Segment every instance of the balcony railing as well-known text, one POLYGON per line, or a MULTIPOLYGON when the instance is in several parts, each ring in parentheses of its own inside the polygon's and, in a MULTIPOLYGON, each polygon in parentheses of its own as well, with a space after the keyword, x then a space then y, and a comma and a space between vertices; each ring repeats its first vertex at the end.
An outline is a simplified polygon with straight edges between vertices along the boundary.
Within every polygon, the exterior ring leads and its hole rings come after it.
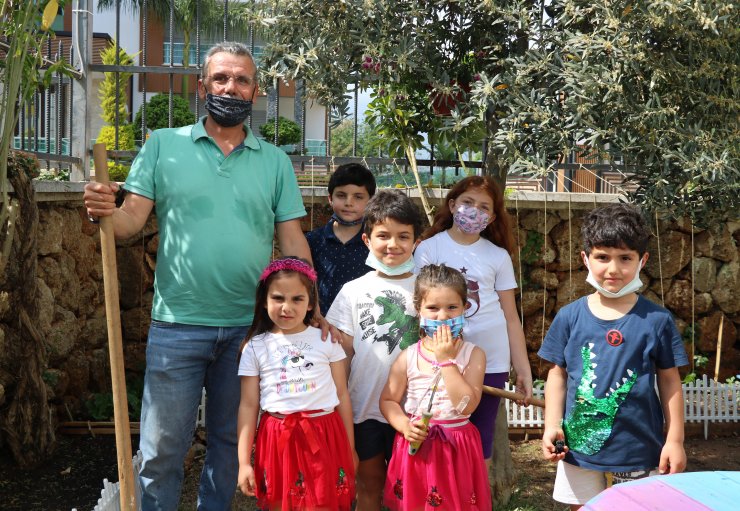
MULTIPOLYGON (((13 140, 13 149, 35 152, 57 154, 57 140, 54 138, 48 141, 48 147, 47 144, 47 139, 39 137, 27 138, 25 137, 22 144, 21 137, 15 136, 13 140)), ((64 137, 61 141, 61 151, 59 154, 67 156, 70 154, 69 143, 69 139, 64 137)))
MULTIPOLYGON (((180 42, 173 42, 171 46, 169 42, 164 42, 164 51, 163 64, 166 65, 170 63, 170 52, 173 51, 173 65, 177 66, 181 66, 183 61, 184 43, 180 42)), ((196 58, 196 44, 191 42, 189 50, 189 66, 194 67, 198 65, 196 58)), ((207 52, 213 45, 209 43, 200 45, 200 52, 201 64, 207 52)), ((253 55, 258 65, 263 52, 263 46, 255 46, 253 55)))

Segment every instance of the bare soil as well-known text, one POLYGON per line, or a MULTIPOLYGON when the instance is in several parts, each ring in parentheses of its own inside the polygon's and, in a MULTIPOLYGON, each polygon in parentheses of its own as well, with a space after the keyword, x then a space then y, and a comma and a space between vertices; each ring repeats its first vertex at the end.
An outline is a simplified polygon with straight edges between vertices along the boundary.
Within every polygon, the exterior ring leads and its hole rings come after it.
MULTIPOLYGON (((55 454, 45 464, 33 470, 23 471, 13 465, 8 452, 0 450, 0 507, 5 511, 70 511, 73 507, 80 511, 91 511, 99 499, 103 479, 118 481, 115 442, 113 435, 81 436, 59 436, 55 454)), ((511 445, 517 480, 512 501, 498 511, 547 511, 564 509, 551 500, 550 494, 554 477, 554 465, 543 462, 540 453, 540 441, 536 439, 524 440, 512 440, 511 445)), ((707 441, 701 435, 688 438, 685 445, 689 462, 688 471, 732 470, 740 472, 740 426, 729 425, 720 431, 720 436, 711 435, 707 441)), ((187 463, 186 478, 180 510, 195 510, 199 472, 202 465, 202 449, 195 448, 187 463)), ((244 511, 256 509, 254 500, 237 493, 232 510, 244 511)), ((138 436, 133 438, 133 450, 138 444, 138 436)))

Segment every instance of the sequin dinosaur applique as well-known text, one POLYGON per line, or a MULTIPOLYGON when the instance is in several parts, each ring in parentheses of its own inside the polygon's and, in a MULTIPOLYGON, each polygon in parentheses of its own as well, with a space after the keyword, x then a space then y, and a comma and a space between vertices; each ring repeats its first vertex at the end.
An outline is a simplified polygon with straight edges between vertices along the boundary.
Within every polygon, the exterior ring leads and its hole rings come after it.
POLYGON ((619 381, 601 398, 596 397, 594 390, 597 385, 593 382, 597 379, 594 369, 598 365, 591 360, 597 357, 592 350, 595 344, 589 343, 588 347, 583 347, 581 351, 583 366, 581 381, 576 391, 576 402, 569 412, 563 423, 563 427, 569 448, 580 453, 591 455, 599 452, 611 434, 615 417, 620 406, 631 390, 637 379, 637 375, 633 370, 627 369, 627 377, 623 377, 620 385, 619 381))

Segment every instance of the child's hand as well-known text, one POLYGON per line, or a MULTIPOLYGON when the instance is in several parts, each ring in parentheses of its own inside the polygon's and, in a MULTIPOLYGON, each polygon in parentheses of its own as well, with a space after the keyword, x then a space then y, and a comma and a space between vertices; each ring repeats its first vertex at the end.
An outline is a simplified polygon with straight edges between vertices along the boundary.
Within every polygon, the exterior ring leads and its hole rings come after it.
POLYGON ((316 308, 310 322, 310 325, 321 330, 321 338, 323 342, 330 338, 332 343, 340 343, 342 338, 340 330, 333 325, 327 322, 325 318, 321 314, 318 308, 316 308))
POLYGON ((255 480, 255 474, 252 465, 240 465, 238 475, 238 484, 239 488, 244 495, 251 496, 255 496, 255 489, 256 485, 255 480))
POLYGON ((659 474, 671 474, 683 472, 685 470, 687 463, 687 459, 683 444, 682 442, 666 442, 661 452, 659 467, 659 474))
POLYGON ((527 377, 517 373, 515 386, 517 393, 525 395, 525 400, 516 400, 517 404, 521 406, 529 406, 529 399, 532 398, 533 392, 533 384, 531 376, 527 377))
POLYGON ((561 461, 565 456, 569 449, 564 443, 564 434, 562 429, 545 429, 542 439, 542 450, 544 459, 553 462, 561 461))
POLYGON ((418 442, 422 442, 427 438, 428 434, 427 428, 420 419, 413 423, 410 418, 402 432, 405 439, 411 443, 418 442))
POLYGON ((454 339, 452 337, 450 328, 446 325, 440 325, 434 334, 428 347, 433 351, 438 362, 442 363, 455 358, 457 354, 461 340, 460 338, 454 339))

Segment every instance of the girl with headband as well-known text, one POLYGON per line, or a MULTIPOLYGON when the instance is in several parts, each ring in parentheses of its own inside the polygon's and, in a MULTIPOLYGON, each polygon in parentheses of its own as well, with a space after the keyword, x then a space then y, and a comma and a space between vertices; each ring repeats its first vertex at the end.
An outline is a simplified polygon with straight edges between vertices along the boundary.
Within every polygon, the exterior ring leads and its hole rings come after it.
POLYGON ((257 289, 254 322, 242 346, 239 367, 241 379, 241 398, 238 416, 239 489, 248 496, 256 496, 260 509, 326 509, 349 510, 355 494, 355 465, 354 432, 344 364, 345 354, 340 344, 322 341, 320 330, 309 325, 312 311, 316 305, 316 272, 306 261, 291 256, 275 260, 266 267, 260 278, 257 289), (260 408, 263 412, 257 427, 260 408))

